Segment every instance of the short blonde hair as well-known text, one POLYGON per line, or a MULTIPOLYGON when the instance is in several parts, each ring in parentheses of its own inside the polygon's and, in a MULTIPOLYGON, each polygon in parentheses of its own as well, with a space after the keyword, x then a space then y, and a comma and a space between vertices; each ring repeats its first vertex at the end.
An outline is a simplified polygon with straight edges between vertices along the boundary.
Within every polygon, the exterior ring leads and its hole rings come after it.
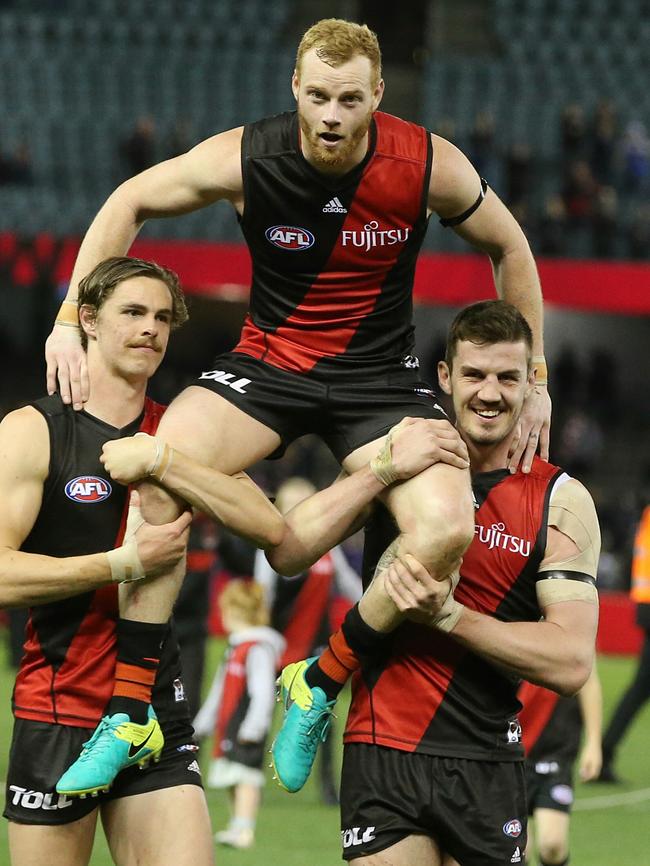
POLYGON ((219 605, 222 611, 227 611, 243 622, 253 626, 267 625, 269 621, 269 615, 265 599, 264 589, 261 585, 250 580, 234 579, 228 582, 219 597, 219 605))
POLYGON ((296 61, 296 72, 299 77, 302 58, 307 51, 315 48, 318 57, 324 62, 334 67, 341 65, 358 55, 365 56, 370 60, 373 78, 372 85, 374 90, 381 78, 381 52, 376 34, 366 26, 342 19, 331 18, 320 20, 305 32, 298 47, 296 61))

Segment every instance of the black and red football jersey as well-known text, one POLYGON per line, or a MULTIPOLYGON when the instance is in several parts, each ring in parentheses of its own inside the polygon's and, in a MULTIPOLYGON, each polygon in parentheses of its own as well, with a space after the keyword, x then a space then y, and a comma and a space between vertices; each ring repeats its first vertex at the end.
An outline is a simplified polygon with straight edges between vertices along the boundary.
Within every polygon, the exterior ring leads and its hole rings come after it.
POLYGON ((246 669, 247 657, 250 651, 256 644, 256 640, 251 640, 229 645, 223 664, 223 685, 216 719, 212 753, 214 758, 226 756, 232 760, 237 760, 238 732, 249 708, 250 702, 246 669))
MULTIPOLYGON (((396 630, 380 658, 365 667, 353 678, 353 696, 344 741, 373 743, 407 751, 482 760, 522 760, 523 754, 517 695, 518 680, 456 643, 450 635, 407 621, 396 630)), ((536 458, 528 475, 500 470, 473 476, 473 488, 478 507, 475 514, 475 537, 463 558, 461 578, 454 597, 468 607, 503 621, 537 621, 541 615, 536 596, 536 581, 546 545, 548 504, 554 482, 563 471, 536 458)), ((391 517, 384 509, 367 528, 364 579, 371 578, 380 555, 398 533, 391 517)))
MULTIPOLYGON (((140 430, 153 435, 165 408, 147 399, 143 413, 124 429, 117 429, 83 411, 77 412, 55 395, 35 401, 32 405, 47 419, 50 440, 50 471, 44 485, 42 504, 33 528, 21 547, 21 551, 59 557, 86 555, 109 550, 121 543, 126 522, 127 488, 113 481, 99 461, 103 444, 110 440, 132 435, 140 430)), ((93 728, 101 717, 112 692, 116 654, 115 625, 119 615, 117 586, 106 587, 63 600, 32 606, 28 620, 24 650, 13 694, 13 710, 17 717, 38 721, 93 728)), ((180 682, 180 665, 175 637, 165 640, 152 701, 161 719, 181 717, 187 712, 180 682)))
POLYGON ((335 570, 331 553, 327 552, 303 574, 288 578, 278 575, 274 586, 273 603, 271 607, 271 626, 282 634, 286 642, 285 650, 278 664, 280 670, 292 663, 314 654, 318 648, 326 645, 330 631, 329 611, 335 584, 335 570))
POLYGON ((519 717, 522 729, 523 743, 527 759, 534 763, 553 760, 571 765, 575 760, 579 750, 582 727, 582 717, 577 696, 563 697, 541 686, 527 682, 523 682, 517 695, 522 705, 519 717))
POLYGON ((384 113, 375 112, 369 132, 369 149, 362 163, 339 178, 316 171, 302 156, 297 113, 289 112, 246 125, 241 143, 245 206, 241 226, 251 254, 253 269, 249 314, 236 350, 288 371, 317 374, 355 366, 372 367, 398 362, 413 350, 412 289, 416 261, 427 227, 427 199, 432 157, 431 137, 424 128, 384 113))

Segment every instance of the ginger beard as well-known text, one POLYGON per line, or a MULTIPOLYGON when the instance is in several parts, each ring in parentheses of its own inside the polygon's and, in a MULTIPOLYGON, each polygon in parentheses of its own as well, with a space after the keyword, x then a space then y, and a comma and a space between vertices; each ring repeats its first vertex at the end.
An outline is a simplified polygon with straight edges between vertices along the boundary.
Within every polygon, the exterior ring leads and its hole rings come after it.
POLYGON ((326 168, 335 168, 348 162, 368 132, 374 111, 370 108, 360 124, 354 129, 346 133, 342 133, 337 130, 330 130, 326 127, 322 128, 311 128, 308 121, 301 110, 300 98, 297 103, 297 110, 301 134, 308 143, 311 159, 318 168, 318 163, 326 168), (341 136, 336 147, 328 147, 321 138, 321 134, 341 136))

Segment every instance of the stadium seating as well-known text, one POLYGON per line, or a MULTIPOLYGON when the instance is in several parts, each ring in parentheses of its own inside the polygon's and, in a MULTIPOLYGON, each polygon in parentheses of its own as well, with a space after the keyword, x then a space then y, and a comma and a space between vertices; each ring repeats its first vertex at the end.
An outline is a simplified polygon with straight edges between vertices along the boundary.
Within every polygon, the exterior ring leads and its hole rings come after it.
MULTIPOLYGON (((169 139, 179 118, 185 120, 195 141, 219 131, 292 106, 289 82, 295 47, 290 24, 295 5, 288 0, 92 0, 11 0, 0 7, 0 153, 25 139, 32 153, 35 188, 15 194, 1 190, 0 229, 31 227, 76 233, 84 230, 98 203, 125 175, 119 156, 119 142, 127 136, 138 118, 148 115, 156 119, 158 159, 169 155, 169 139), (53 226, 49 208, 32 210, 43 197, 60 201, 53 226)), ((453 124, 453 138, 466 152, 477 113, 488 110, 494 117, 499 160, 514 143, 529 143, 535 156, 533 206, 539 211, 550 192, 557 192, 561 112, 568 102, 583 104, 588 114, 603 97, 616 103, 621 128, 633 117, 650 125, 650 92, 643 74, 650 51, 650 18, 647 0, 480 0, 490 4, 484 50, 479 54, 432 50, 424 67, 419 120, 433 130, 453 124)), ((238 231, 217 209, 199 218, 167 222, 148 231, 184 236, 192 230, 211 238, 232 238, 238 231)), ((428 248, 461 249, 452 232, 429 231, 428 248)), ((487 180, 503 194, 503 172, 497 167, 487 180)), ((427 43, 437 44, 431 32, 427 43)))

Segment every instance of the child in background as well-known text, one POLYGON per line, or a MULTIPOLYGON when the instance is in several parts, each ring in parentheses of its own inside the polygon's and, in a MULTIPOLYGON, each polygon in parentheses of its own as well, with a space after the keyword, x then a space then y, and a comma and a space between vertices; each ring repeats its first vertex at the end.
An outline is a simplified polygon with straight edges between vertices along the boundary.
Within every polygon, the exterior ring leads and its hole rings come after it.
POLYGON ((527 794, 529 814, 532 819, 528 827, 528 847, 524 862, 532 864, 533 826, 539 866, 566 866, 569 861, 570 815, 574 797, 574 765, 577 760, 581 781, 590 781, 597 777, 601 767, 602 690, 595 662, 590 677, 575 696, 563 697, 540 686, 525 682, 520 687, 518 697, 524 706, 518 716, 522 731, 522 740, 526 754, 527 794))
POLYGON ((274 706, 276 667, 286 645, 280 634, 268 627, 268 615, 262 587, 250 581, 235 579, 228 583, 219 598, 222 621, 229 638, 229 647, 206 700, 193 722, 198 737, 209 736, 214 730, 213 753, 207 783, 210 788, 228 788, 231 796, 231 819, 227 828, 215 834, 216 842, 238 848, 248 848, 253 844, 255 824, 265 777, 262 770, 267 736, 270 728, 274 706))

